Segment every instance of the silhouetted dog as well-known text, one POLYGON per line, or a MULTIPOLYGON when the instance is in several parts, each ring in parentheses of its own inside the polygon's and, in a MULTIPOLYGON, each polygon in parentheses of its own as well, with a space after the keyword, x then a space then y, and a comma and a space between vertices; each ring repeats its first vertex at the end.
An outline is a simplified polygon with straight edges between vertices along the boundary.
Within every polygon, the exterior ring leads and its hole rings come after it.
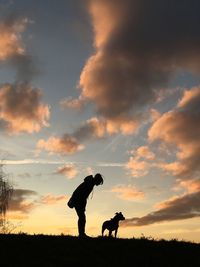
POLYGON ((115 231, 115 238, 116 238, 119 225, 119 221, 121 220, 125 220, 125 218, 121 212, 117 213, 115 213, 115 216, 109 220, 104 222, 102 226, 102 236, 103 236, 105 229, 109 230, 109 237, 113 236, 112 235, 112 231, 115 231))

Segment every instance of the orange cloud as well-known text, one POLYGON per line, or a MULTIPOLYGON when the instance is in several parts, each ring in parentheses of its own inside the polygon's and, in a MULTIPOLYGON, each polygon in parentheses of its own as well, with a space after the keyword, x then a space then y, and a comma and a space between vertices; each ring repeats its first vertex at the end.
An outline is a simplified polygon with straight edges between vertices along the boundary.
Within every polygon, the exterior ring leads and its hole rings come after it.
POLYGON ((200 92, 200 88, 198 87, 194 87, 190 90, 185 90, 184 94, 181 100, 179 101, 178 106, 179 108, 183 108, 187 106, 192 104, 193 106, 196 101, 197 101, 197 105, 198 103, 200 92))
POLYGON ((106 120, 106 124, 107 132, 110 134, 115 134, 119 132, 120 132, 124 135, 129 135, 135 132, 139 127, 139 121, 135 120, 137 119, 124 117, 118 117, 120 118, 112 119, 108 119, 106 120))
POLYGON ((86 142, 90 140, 101 139, 109 135, 114 134, 120 131, 125 135, 131 134, 139 125, 134 121, 125 119, 124 121, 114 120, 106 120, 103 118, 92 117, 86 121, 78 128, 74 132, 70 134, 65 134, 60 138, 55 137, 51 137, 46 141, 42 139, 38 141, 37 147, 39 150, 43 149, 52 153, 68 154, 72 154, 81 150, 85 147, 79 143, 86 142))
POLYGON ((156 165, 156 163, 151 163, 147 161, 153 161, 151 160, 155 159, 155 154, 151 151, 150 150, 148 146, 142 146, 133 151, 129 151, 133 156, 130 157, 128 162, 125 167, 125 168, 129 170, 132 176, 135 177, 145 176, 148 172, 151 167, 155 167, 156 165))
POLYGON ((30 84, 32 77, 38 72, 33 62, 33 59, 26 51, 22 41, 22 35, 29 21, 27 18, 18 18, 15 16, 10 16, 0 22, 0 61, 6 61, 13 66, 16 71, 16 80, 14 84, 5 84, 1 86, 0 91, 0 128, 2 128, 10 134, 17 134, 22 132, 29 133, 38 132, 43 127, 48 125, 48 121, 50 114, 49 107, 40 102, 41 94, 41 90, 32 87, 30 84))
POLYGON ((78 110, 82 110, 81 109, 84 104, 84 100, 80 99, 82 98, 76 99, 74 99, 70 97, 66 99, 60 101, 60 106, 63 108, 69 108, 78 110))
MULTIPOLYGON (((79 86, 81 91, 80 97, 84 101, 93 103, 98 115, 102 117, 107 121, 112 121, 111 132, 133 133, 149 116, 155 120, 161 115, 158 112, 150 111, 150 105, 166 96, 165 90, 169 94, 173 93, 166 86, 175 73, 181 69, 188 70, 193 73, 199 71, 199 29, 196 22, 200 20, 195 11, 197 9, 195 0, 187 4, 174 3, 172 7, 165 1, 151 1, 151 5, 147 2, 138 0, 134 1, 126 0, 122 1, 114 0, 107 1, 103 0, 89 0, 88 8, 91 17, 94 34, 94 45, 95 51, 88 60, 85 65, 80 76, 79 86), (128 120, 131 118, 135 125, 127 128, 124 124, 124 120, 128 120), (179 17, 170 15, 173 13, 180 13, 179 17), (117 126, 113 127, 114 121, 118 121, 117 126), (166 30, 170 26, 171 31, 166 30)), ((72 103, 80 103, 73 100, 72 103)))
POLYGON ((64 134, 61 138, 51 137, 46 141, 44 140, 39 140, 37 147, 39 149, 44 149, 50 152, 64 154, 72 154, 81 150, 85 147, 79 143, 85 141, 87 141, 93 139, 99 139, 103 138, 106 132, 106 126, 104 121, 99 119, 95 117, 94 117, 90 119, 89 119, 85 122, 77 129, 71 134, 64 134))
POLYGON ((11 134, 17 134, 23 132, 31 133, 39 131, 42 127, 47 127, 48 125, 47 119, 48 121, 50 114, 49 107, 41 102, 40 97, 41 99, 41 90, 33 88, 27 84, 18 84, 20 83, 14 85, 8 84, 3 85, 0 89, 0 121, 4 122, 4 128, 11 134))
POLYGON ((148 133, 149 139, 152 142, 156 140, 161 140, 164 144, 168 144, 176 148, 176 160, 172 162, 160 162, 156 163, 156 167, 159 167, 172 174, 176 177, 176 185, 173 189, 175 190, 186 189, 186 192, 182 195, 173 197, 157 205, 157 210, 150 213, 140 218, 132 218, 127 220, 124 224, 125 226, 142 225, 146 225, 158 222, 177 220, 199 217, 200 211, 199 207, 200 195, 200 184, 199 180, 200 168, 200 138, 199 140, 200 132, 200 89, 198 86, 184 92, 183 96, 179 101, 176 108, 173 110, 165 113, 154 122, 148 133))
POLYGON ((175 176, 179 176, 183 173, 187 171, 187 167, 179 162, 175 161, 176 162, 167 163, 163 162, 157 163, 157 167, 162 169, 168 173, 172 173, 175 176))
POLYGON ((116 13, 118 12, 117 7, 112 4, 114 3, 108 2, 105 5, 105 1, 96 0, 94 1, 90 1, 89 10, 89 12, 92 18, 94 32, 95 34, 95 40, 94 40, 96 48, 100 48, 105 44, 106 44, 108 38, 114 28, 115 28, 117 21, 115 18, 116 13))
POLYGON ((170 171, 175 175, 182 178, 186 179, 190 179, 194 176, 200 172, 200 138, 199 140, 200 132, 200 88, 195 87, 185 92, 182 98, 179 102, 176 109, 166 113, 161 116, 153 125, 150 129, 148 133, 149 139, 152 141, 159 139, 167 143, 172 144, 176 146, 178 150, 176 155, 177 157, 177 161, 170 163, 166 163, 162 165, 163 169, 170 171))
POLYGON ((51 205, 57 204, 59 202, 68 200, 66 199, 68 198, 64 195, 60 195, 56 196, 51 194, 48 194, 46 195, 41 198, 41 202, 42 204, 51 205))
POLYGON ((150 113, 152 121, 155 121, 159 119, 161 115, 159 111, 155 109, 152 108, 150 111, 150 113))
POLYGON ((107 135, 112 135, 117 133, 120 132, 125 135, 128 135, 132 133, 138 128, 138 124, 136 121, 129 119, 125 118, 111 119, 107 119, 100 117, 101 118, 93 117, 89 119, 73 133, 73 137, 74 135, 78 140, 83 141, 81 140, 85 141, 93 138, 98 139, 100 139, 107 135))
POLYGON ((68 179, 72 179, 76 176, 78 172, 75 166, 73 165, 64 165, 66 166, 59 167, 56 172, 56 174, 60 174, 65 175, 68 179))
POLYGON ((147 174, 150 167, 150 164, 147 162, 142 160, 138 160, 138 159, 134 157, 130 157, 130 158, 125 168, 129 170, 132 176, 135 177, 145 176, 147 174))
POLYGON ((9 205, 8 210, 12 212, 19 212, 23 214, 24 213, 28 213, 34 208, 38 206, 37 202, 33 200, 29 200, 29 198, 31 198, 35 196, 37 196, 37 192, 31 190, 23 189, 14 189, 9 205))
POLYGON ((19 212, 8 212, 6 215, 6 219, 11 220, 18 220, 22 221, 20 220, 25 220, 29 218, 30 217, 26 214, 19 212))
POLYGON ((6 21, 1 21, 0 24, 0 33, 1 31, 0 40, 0 61, 3 61, 8 59, 16 55, 23 55, 25 52, 24 47, 22 44, 21 39, 21 35, 25 29, 28 22, 29 21, 25 18, 15 20, 11 18, 6 21))
POLYGON ((178 179, 177 182, 177 186, 174 187, 176 188, 172 188, 176 191, 179 190, 183 188, 187 190, 188 193, 194 193, 200 191, 200 181, 199 179, 189 180, 182 180, 178 179))
POLYGON ((136 154, 137 152, 137 156, 145 158, 149 160, 151 160, 155 159, 155 154, 149 150, 151 149, 148 148, 148 146, 142 146, 138 148, 136 154))
POLYGON ((0 39, 0 61, 6 61, 13 66, 16 71, 16 83, 29 83, 34 75, 38 73, 38 71, 33 61, 32 56, 28 54, 22 41, 22 34, 26 28, 26 27, 29 22, 27 18, 18 17, 14 16, 10 16, 0 22, 0 30, 1 34, 0 39))
POLYGON ((136 226, 149 225, 155 223, 163 222, 166 221, 181 220, 190 218, 199 217, 200 215, 200 208, 199 204, 200 198, 200 193, 199 191, 194 193, 189 194, 185 194, 181 196, 175 197, 172 198, 163 202, 158 205, 158 210, 157 210, 139 218, 131 218, 126 220, 122 225, 126 227, 127 226, 136 226))
POLYGON ((88 120, 84 123, 72 134, 77 140, 82 141, 86 141, 90 139, 97 138, 103 138, 105 134, 105 122, 102 120, 97 119, 99 118, 94 117, 88 120))
POLYGON ((145 195, 144 196, 144 192, 142 191, 137 190, 134 186, 130 185, 126 186, 127 185, 115 185, 110 191, 117 194, 117 196, 121 199, 131 201, 143 199, 145 195))
MULTIPOLYGON (((105 72, 109 73, 108 67, 113 68, 113 66, 109 66, 109 64, 114 64, 115 66, 122 63, 118 62, 106 62, 110 59, 105 58, 101 53, 97 53, 97 54, 89 59, 87 64, 82 72, 80 79, 80 86, 82 89, 82 98, 95 103, 97 108, 97 112, 107 121, 108 125, 108 129, 111 133, 113 132, 122 131, 122 133, 129 134, 133 133, 137 128, 138 130, 139 122, 143 121, 143 116, 140 114, 131 115, 126 112, 131 106, 130 102, 131 96, 128 99, 128 96, 123 94, 123 89, 121 92, 120 90, 123 86, 116 83, 118 82, 117 77, 109 76, 105 73, 100 72, 105 72), (97 79, 97 75, 102 75, 102 79, 97 79)), ((130 95, 132 94, 130 91, 130 95)))
MULTIPOLYGON (((175 201, 178 201, 180 199, 180 196, 173 196, 171 197, 170 198, 166 200, 156 204, 155 207, 156 209, 160 210, 168 208, 174 205, 172 204, 177 202, 175 201)), ((181 197, 186 196, 184 195, 182 196, 181 197)))
POLYGON ((76 153, 76 152, 81 150, 85 147, 84 146, 79 144, 76 139, 66 134, 63 137, 59 138, 55 137, 51 137, 46 141, 43 139, 39 140, 37 144, 37 149, 41 150, 42 149, 43 149, 51 153, 70 154, 76 153))

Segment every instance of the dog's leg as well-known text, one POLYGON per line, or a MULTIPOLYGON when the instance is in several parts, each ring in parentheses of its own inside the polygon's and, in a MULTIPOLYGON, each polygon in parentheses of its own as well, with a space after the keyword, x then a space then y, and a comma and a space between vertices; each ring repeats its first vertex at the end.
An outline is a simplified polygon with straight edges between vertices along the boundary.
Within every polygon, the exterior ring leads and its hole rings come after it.
POLYGON ((103 236, 105 229, 103 225, 102 228, 102 236, 103 236))
POLYGON ((112 230, 109 230, 109 237, 112 237, 112 230))
POLYGON ((118 230, 118 227, 115 231, 115 238, 116 238, 118 230))

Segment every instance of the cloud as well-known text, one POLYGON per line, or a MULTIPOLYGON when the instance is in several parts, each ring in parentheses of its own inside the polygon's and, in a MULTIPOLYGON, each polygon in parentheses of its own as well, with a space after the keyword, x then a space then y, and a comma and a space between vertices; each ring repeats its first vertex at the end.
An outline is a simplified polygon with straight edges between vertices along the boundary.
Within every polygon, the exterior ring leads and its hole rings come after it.
POLYGON ((165 201, 159 205, 159 209, 156 211, 150 213, 140 218, 135 218, 127 219, 123 224, 123 226, 140 226, 167 221, 175 220, 179 220, 191 218, 198 217, 200 216, 200 205, 199 207, 200 199, 200 192, 195 192, 195 193, 183 195, 184 196, 175 197, 166 201, 165 201))
POLYGON ((18 220, 22 221, 20 220, 25 220, 29 218, 28 215, 17 211, 12 211, 14 212, 8 212, 6 216, 7 219, 10 220, 18 220))
POLYGON ((178 180, 177 183, 178 181, 178 188, 176 189, 180 189, 182 188, 186 189, 188 193, 191 193, 200 192, 200 179, 195 179, 193 180, 180 180, 182 181, 178 180))
POLYGON ((65 201, 69 198, 66 197, 66 195, 57 195, 57 196, 50 194, 48 194, 44 196, 41 199, 41 204, 49 205, 53 205, 59 203, 57 202, 65 201))
POLYGON ((104 122, 99 120, 95 117, 90 119, 85 122, 71 134, 65 134, 61 137, 51 137, 46 141, 42 139, 38 141, 37 148, 40 150, 45 149, 45 150, 53 153, 66 154, 73 154, 84 149, 84 145, 80 144, 83 142, 93 139, 99 139, 104 137, 106 129, 105 128, 105 124, 104 122))
POLYGON ((76 176, 78 172, 75 166, 70 164, 71 165, 65 165, 61 167, 58 168, 55 173, 57 174, 61 174, 66 176, 68 179, 72 179, 76 176))
POLYGON ((115 134, 120 131, 125 135, 128 135, 132 133, 133 129, 137 128, 137 123, 133 121, 129 121, 125 119, 121 121, 117 120, 106 120, 102 118, 92 117, 84 122, 84 123, 70 134, 66 133, 61 137, 51 137, 46 141, 42 139, 38 141, 37 148, 40 150, 44 149, 50 152, 64 154, 72 154, 84 149, 84 145, 80 144, 83 142, 87 142, 93 140, 97 140, 102 139, 108 136, 115 134))
POLYGON ((144 176, 147 174, 148 174, 149 169, 156 166, 156 163, 152 163, 148 162, 151 161, 155 159, 155 154, 151 151, 150 150, 148 146, 142 146, 134 150, 128 152, 134 155, 130 157, 128 162, 125 166, 126 169, 128 169, 133 177, 137 177, 144 176))
POLYGON ((41 90, 34 88, 31 85, 23 83, 25 84, 4 84, 0 89, 0 122, 4 122, 2 127, 11 134, 17 134, 23 132, 31 133, 39 131, 42 127, 47 127, 48 125, 47 119, 48 121, 50 114, 49 107, 41 102, 41 90))
POLYGON ((65 201, 69 198, 65 195, 57 195, 48 194, 41 196, 40 197, 36 191, 35 191, 24 189, 14 189, 11 200, 10 199, 8 210, 7 218, 13 220, 24 220, 29 218, 28 214, 35 208, 39 206, 44 204, 47 205, 53 205, 62 201, 65 201))
POLYGON ((104 137, 105 133, 105 125, 104 121, 102 121, 98 119, 95 117, 92 118, 88 120, 81 126, 72 134, 76 139, 80 141, 85 141, 94 138, 100 138, 104 137))
POLYGON ((25 46, 22 41, 22 35, 25 30, 27 26, 30 22, 28 18, 24 17, 9 16, 0 22, 0 33, 1 31, 0 40, 0 61, 4 62, 5 61, 9 62, 16 71, 16 82, 24 82, 29 83, 34 75, 36 75, 38 72, 34 63, 31 55, 27 54, 25 46))
POLYGON ((158 118, 159 120, 159 118, 161 115, 159 111, 155 109, 152 108, 150 111, 151 119, 152 121, 156 121, 158 118))
POLYGON ((72 97, 68 97, 70 98, 67 98, 63 100, 60 101, 60 106, 63 108, 68 108, 77 110, 81 110, 83 105, 84 105, 84 100, 80 99, 73 99, 72 97))
POLYGON ((119 125, 118 122, 105 121, 104 119, 98 119, 97 117, 93 117, 85 122, 72 133, 70 134, 65 134, 61 137, 51 137, 46 141, 42 139, 38 141, 37 149, 41 150, 43 149, 50 152, 54 153, 65 154, 72 154, 84 149, 84 145, 80 144, 83 142, 86 142, 90 140, 94 140, 101 139, 108 135, 110 135, 117 132, 120 126, 124 134, 128 134, 133 127, 135 127, 135 122, 134 124, 130 124, 124 120, 123 124, 119 125))
MULTIPOLYGON (((101 0, 93 0, 89 2, 89 12, 91 16, 94 33, 94 40, 95 52, 88 60, 81 73, 79 85, 81 92, 80 98, 87 102, 92 102, 95 106, 97 113, 102 117, 111 121, 118 121, 120 125, 123 121, 120 118, 137 122, 137 127, 148 115, 148 106, 157 101, 160 89, 165 87, 178 71, 182 70, 186 70, 193 73, 199 73, 200 31, 198 26, 200 19, 197 11, 200 6, 197 0, 179 2, 160 0, 154 0, 150 2, 138 0, 133 1, 129 0, 122 1, 114 0, 109 1, 101 0)), ((138 128, 132 128, 132 133, 138 128)))
POLYGON ((124 117, 123 118, 119 118, 115 120, 106 120, 103 118, 91 117, 93 118, 89 119, 80 126, 72 135, 76 138, 81 141, 85 141, 93 139, 100 139, 106 136, 115 134, 121 131, 124 135, 128 135, 132 133, 138 127, 138 123, 132 120, 129 120, 124 117))
POLYGON ((107 130, 108 133, 111 134, 115 134, 119 132, 120 132, 124 135, 129 135, 136 131, 138 129, 140 121, 139 119, 135 119, 130 117, 131 118, 127 118, 126 116, 120 116, 116 118, 108 119, 106 120, 107 130))
POLYGON ((129 161, 128 162, 125 167, 127 169, 130 171, 132 177, 136 177, 145 176, 147 174, 150 167, 150 164, 147 162, 143 160, 138 160, 138 159, 134 157, 130 157, 129 161))
POLYGON ((142 146, 138 148, 136 152, 138 157, 147 158, 145 159, 151 160, 155 159, 155 154, 149 150, 151 149, 148 148, 148 146, 142 146))
POLYGON ((0 33, 1 31, 0 40, 0 61, 4 61, 14 57, 14 56, 18 55, 22 55, 25 53, 25 49, 22 43, 21 39, 21 35, 25 29, 28 22, 29 21, 25 18, 18 18, 10 17, 3 21, 0 21, 0 33))
POLYGON ((177 106, 174 110, 164 113, 152 126, 149 131, 148 134, 150 141, 160 140, 167 144, 172 144, 176 146, 178 150, 176 154, 176 161, 169 163, 160 164, 162 168, 170 172, 177 177, 183 179, 191 179, 196 177, 200 172, 200 138, 199 140, 200 132, 200 87, 195 87, 185 91, 183 96, 180 100, 177 106))
POLYGON ((172 189, 175 191, 185 190, 183 195, 174 197, 157 205, 158 210, 150 213, 140 218, 132 218, 126 221, 124 225, 146 225, 158 222, 186 219, 200 216, 199 202, 200 200, 200 183, 199 179, 200 169, 200 120, 200 87, 194 87, 184 91, 183 95, 174 109, 163 114, 154 122, 148 133, 149 141, 151 142, 160 140, 165 145, 169 145, 175 148, 175 160, 169 163, 169 160, 155 163, 155 166, 162 169, 175 176, 176 184, 172 189))
MULTIPOLYGON (((7 165, 24 165, 29 164, 27 165, 33 164, 34 166, 34 164, 38 165, 36 164, 49 165, 54 165, 63 164, 67 161, 59 160, 49 160, 41 159, 37 159, 33 158, 35 159, 29 159, 13 160, 4 160, 3 163, 7 165)), ((70 164, 74 163, 70 161, 69 164, 70 164)))
POLYGON ((193 88, 189 90, 185 90, 183 97, 180 100, 177 106, 180 108, 187 108, 187 110, 195 110, 195 109, 200 107, 198 107, 199 103, 200 93, 200 88, 198 87, 193 87, 193 88))
POLYGON ((118 198, 125 200, 131 201, 143 199, 145 195, 143 191, 141 191, 137 190, 134 186, 130 185, 126 186, 127 185, 116 185, 109 191, 115 193, 116 193, 118 198))
POLYGON ((37 75, 39 72, 34 63, 32 55, 24 54, 22 55, 15 55, 10 61, 11 65, 15 68, 16 72, 16 80, 18 83, 22 82, 26 83, 30 83, 33 77, 37 75))
POLYGON ((23 189, 14 189, 11 199, 9 203, 8 211, 11 212, 29 213, 31 210, 37 206, 37 203, 33 200, 29 200, 27 199, 38 195, 37 192, 31 190, 23 189))
POLYGON ((84 147, 83 145, 79 144, 77 140, 71 136, 67 134, 66 134, 61 137, 51 137, 45 141, 44 139, 40 139, 37 144, 37 149, 41 150, 43 149, 51 153, 57 153, 65 155, 66 154, 72 154, 77 152, 83 149, 84 147))
POLYGON ((32 79, 38 72, 34 63, 32 56, 27 53, 25 46, 22 41, 22 35, 30 21, 24 17, 9 16, 0 21, 0 62, 7 62, 13 67, 16 72, 16 76, 15 83, 12 84, 6 83, 0 86, 0 129, 6 130, 9 134, 17 134, 22 132, 27 133, 39 132, 41 128, 48 125, 47 120, 49 119, 50 113, 49 107, 40 101, 41 95, 41 89, 33 88, 30 83, 32 79))

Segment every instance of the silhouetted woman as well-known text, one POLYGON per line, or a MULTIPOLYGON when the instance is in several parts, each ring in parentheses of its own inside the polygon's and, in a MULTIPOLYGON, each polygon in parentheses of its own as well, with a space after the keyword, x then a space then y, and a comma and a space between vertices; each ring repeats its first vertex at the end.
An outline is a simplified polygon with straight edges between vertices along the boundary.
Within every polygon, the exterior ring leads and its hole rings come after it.
POLYGON ((85 227, 86 221, 85 210, 87 202, 87 199, 89 195, 92 191, 94 186, 96 185, 97 186, 103 184, 103 179, 101 175, 102 174, 97 173, 94 177, 92 175, 88 176, 84 179, 84 182, 79 185, 73 193, 68 203, 68 206, 71 208, 75 208, 76 212, 78 216, 78 225, 79 237, 87 237, 87 235, 85 233, 85 227))

